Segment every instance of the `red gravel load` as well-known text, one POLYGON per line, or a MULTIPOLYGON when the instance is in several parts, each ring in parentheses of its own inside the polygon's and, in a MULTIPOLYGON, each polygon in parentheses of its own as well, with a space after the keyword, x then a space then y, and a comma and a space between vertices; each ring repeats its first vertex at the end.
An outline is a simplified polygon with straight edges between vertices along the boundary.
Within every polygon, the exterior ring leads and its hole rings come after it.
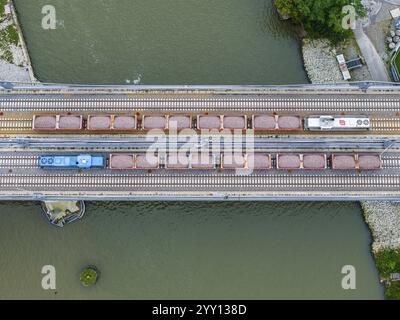
POLYGON ((359 168, 363 170, 371 170, 380 169, 381 167, 381 158, 379 154, 373 154, 369 155, 365 154, 361 155, 360 153, 358 160, 359 160, 359 168))
POLYGON ((269 115, 254 115, 253 118, 253 129, 258 130, 274 130, 276 127, 276 123, 275 116, 269 115))
POLYGON ((137 124, 136 117, 134 116, 115 116, 114 121, 114 129, 119 130, 134 130, 137 128, 137 124))
POLYGON ((246 159, 244 155, 240 154, 222 154, 221 157, 221 168, 224 169, 244 169, 246 165, 246 159))
POLYGON ((322 154, 304 154, 303 157, 303 168, 306 169, 311 169, 315 170, 326 169, 326 156, 322 154))
POLYGON ((200 153, 193 153, 191 156, 191 164, 193 169, 214 169, 215 167, 215 165, 213 159, 214 159, 212 155, 200 153))
POLYGON ((242 130, 247 128, 247 117, 245 116, 224 116, 223 121, 223 125, 224 129, 242 129, 242 130))
POLYGON ((296 130, 301 129, 301 121, 300 117, 296 116, 279 116, 278 119, 278 123, 279 129, 284 130, 296 130))
POLYGON ((46 115, 42 115, 44 116, 34 116, 33 125, 33 129, 51 130, 55 130, 56 128, 56 116, 46 115))
POLYGON ((286 170, 295 169, 300 169, 301 167, 301 159, 299 154, 279 154, 277 157, 277 169, 288 169, 286 170))
POLYGON ((111 154, 110 157, 110 168, 113 169, 133 169, 134 167, 134 156, 130 154, 111 154))
POLYGON ((136 155, 136 169, 158 169, 159 167, 159 161, 158 156, 153 155, 149 153, 150 154, 140 154, 136 155))
POLYGON ((191 116, 179 115, 170 115, 168 121, 168 128, 171 129, 171 128, 179 130, 182 129, 191 128, 191 116))
POLYGON ((142 128, 147 130, 154 129, 159 129, 164 130, 166 126, 166 120, 165 116, 153 116, 147 115, 142 117, 142 128))
POLYGON ((78 130, 82 129, 83 125, 83 118, 82 116, 72 115, 60 115, 59 120, 59 129, 66 130, 78 130))
POLYGON ((248 166, 251 169, 256 169, 254 170, 263 169, 271 169, 271 157, 269 154, 259 153, 256 153, 252 154, 248 154, 247 160, 248 166))
POLYGON ((166 168, 169 169, 188 169, 189 167, 189 158, 187 154, 185 153, 181 153, 175 154, 177 153, 170 153, 172 154, 168 154, 167 159, 166 168))
POLYGON ((100 116, 94 115, 89 115, 88 120, 88 129, 91 130, 109 130, 111 127, 111 116, 105 115, 98 115, 100 116))
POLYGON ((220 116, 205 115, 201 116, 199 114, 198 119, 197 129, 220 129, 221 127, 220 116))
POLYGON ((346 155, 332 155, 332 169, 339 170, 347 170, 356 169, 356 156, 353 154, 350 154, 346 155))

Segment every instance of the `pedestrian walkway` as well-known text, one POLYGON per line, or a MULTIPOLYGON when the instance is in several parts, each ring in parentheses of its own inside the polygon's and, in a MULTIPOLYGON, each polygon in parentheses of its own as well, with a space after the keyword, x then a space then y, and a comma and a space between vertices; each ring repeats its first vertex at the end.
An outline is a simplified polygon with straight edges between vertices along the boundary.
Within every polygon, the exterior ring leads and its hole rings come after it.
POLYGON ((391 81, 388 73, 385 64, 371 41, 364 31, 361 22, 357 20, 356 27, 354 30, 355 38, 371 74, 372 78, 371 80, 378 81, 391 81))

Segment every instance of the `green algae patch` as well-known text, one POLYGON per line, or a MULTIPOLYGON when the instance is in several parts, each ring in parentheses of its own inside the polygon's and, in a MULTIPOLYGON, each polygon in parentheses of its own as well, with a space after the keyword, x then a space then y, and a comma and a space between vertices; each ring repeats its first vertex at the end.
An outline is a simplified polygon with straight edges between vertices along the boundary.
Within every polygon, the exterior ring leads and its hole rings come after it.
POLYGON ((381 280, 385 285, 385 293, 386 299, 393 300, 400 300, 400 249, 385 249, 375 253, 376 264, 379 270, 381 276, 381 280))
POLYGON ((98 280, 99 276, 99 272, 96 267, 92 266, 88 266, 81 272, 80 276, 80 280, 83 286, 91 286, 95 284, 98 280))

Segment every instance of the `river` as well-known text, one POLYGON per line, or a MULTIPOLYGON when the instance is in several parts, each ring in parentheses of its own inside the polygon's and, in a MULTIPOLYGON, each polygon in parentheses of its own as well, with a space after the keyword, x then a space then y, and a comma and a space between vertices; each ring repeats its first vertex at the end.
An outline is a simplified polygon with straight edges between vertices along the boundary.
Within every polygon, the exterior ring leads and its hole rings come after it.
MULTIPOLYGON (((94 202, 87 204, 87 213, 83 220, 60 229, 49 225, 41 214, 40 205, 34 202, 0 202, 0 298, 77 299, 112 298, 161 299, 252 298, 383 299, 383 292, 370 250, 371 238, 357 203, 310 202, 199 202, 195 203, 163 202, 94 202), (95 264, 101 271, 100 281, 93 288, 83 288, 79 281, 79 272, 86 264, 95 264), (57 289, 46 291, 41 288, 41 267, 51 264, 56 268, 57 289), (357 290, 342 290, 343 265, 352 265, 356 268, 357 290)), ((173 1, 151 0, 142 1, 124 0, 68 0, 15 0, 35 71, 39 79, 45 82, 118 84, 127 83, 156 84, 283 84, 308 82, 302 66, 298 39, 288 25, 278 20, 269 0, 177 0, 173 1), (41 7, 46 4, 55 5, 58 23, 55 30, 43 30, 41 7)))

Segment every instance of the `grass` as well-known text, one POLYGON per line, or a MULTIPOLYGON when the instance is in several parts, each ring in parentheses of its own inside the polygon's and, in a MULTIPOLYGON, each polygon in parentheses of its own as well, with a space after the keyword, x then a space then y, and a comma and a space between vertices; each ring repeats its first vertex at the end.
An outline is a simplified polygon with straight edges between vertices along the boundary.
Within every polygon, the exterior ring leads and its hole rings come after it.
POLYGON ((398 72, 400 71, 400 54, 398 53, 396 53, 395 61, 395 65, 397 69, 397 73, 398 72))
POLYGON ((4 7, 8 1, 9 0, 0 0, 0 17, 3 17, 4 13, 4 7))
POLYGON ((400 249, 395 250, 393 249, 385 249, 375 254, 376 264, 380 272, 381 277, 385 282, 385 295, 387 299, 392 300, 400 300, 400 281, 392 282, 390 280, 390 275, 394 273, 400 273, 400 249))
POLYGON ((87 267, 82 271, 80 275, 80 279, 81 283, 85 286, 90 286, 96 283, 98 279, 98 271, 93 267, 87 267))
MULTIPOLYGON (((19 43, 19 36, 17 31, 14 25, 9 25, 4 28, 0 30, 0 59, 4 60, 10 63, 14 63, 12 51, 11 52, 10 46, 13 45, 17 46, 19 43)), ((2 20, 4 17, 4 7, 8 0, 0 0, 0 16, 2 20)))
POLYGON ((8 49, 4 49, 2 55, 1 53, 0 59, 2 59, 12 64, 13 62, 13 56, 12 52, 8 49))
POLYGON ((0 36, 2 40, 8 44, 18 45, 19 39, 18 33, 14 25, 8 25, 5 29, 1 30, 1 34, 0 36))

